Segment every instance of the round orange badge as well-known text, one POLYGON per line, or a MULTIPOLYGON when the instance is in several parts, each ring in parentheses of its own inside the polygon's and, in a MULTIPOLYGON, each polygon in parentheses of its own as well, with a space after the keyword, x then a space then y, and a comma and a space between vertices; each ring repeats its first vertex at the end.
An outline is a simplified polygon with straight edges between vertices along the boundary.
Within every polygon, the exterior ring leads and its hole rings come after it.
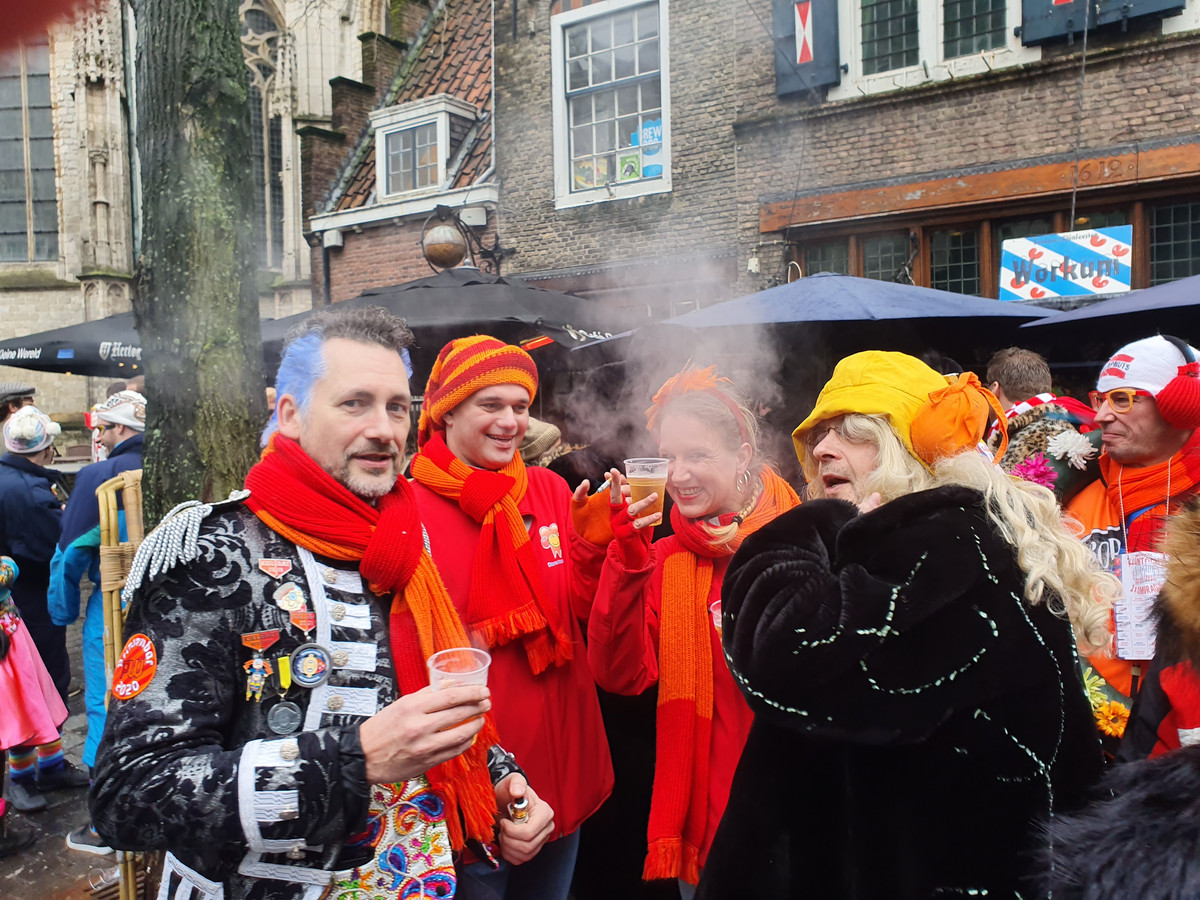
POLYGON ((154 677, 157 667, 157 654, 153 643, 149 637, 144 634, 139 633, 130 637, 124 647, 113 676, 112 693, 117 700, 128 700, 143 691, 154 677))

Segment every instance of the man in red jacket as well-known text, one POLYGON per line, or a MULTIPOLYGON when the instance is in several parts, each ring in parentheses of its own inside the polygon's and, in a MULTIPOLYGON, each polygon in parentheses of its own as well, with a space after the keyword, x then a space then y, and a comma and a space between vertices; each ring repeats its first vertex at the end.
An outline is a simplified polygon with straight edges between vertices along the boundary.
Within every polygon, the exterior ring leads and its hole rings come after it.
POLYGON ((577 853, 579 826, 607 799, 613 784, 612 766, 581 630, 590 602, 587 589, 604 551, 576 536, 572 526, 571 493, 563 479, 545 469, 525 466, 518 452, 538 383, 536 367, 527 352, 484 335, 452 340, 440 353, 426 387, 412 472, 417 500, 433 558, 463 623, 479 645, 492 653, 489 681, 500 742, 516 756, 541 795, 555 811, 555 838, 534 858, 516 867, 503 862, 497 871, 481 863, 460 868, 462 896, 495 896, 509 900, 566 900, 577 853))
POLYGON ((1128 614, 1139 615, 1161 586, 1164 569, 1160 545, 1164 523, 1196 490, 1200 475, 1200 369, 1195 349, 1176 337, 1157 335, 1124 346, 1107 361, 1090 396, 1103 443, 1099 478, 1081 491, 1068 506, 1068 511, 1083 524, 1083 539, 1102 564, 1125 582, 1127 597, 1116 606, 1117 639, 1114 657, 1092 656, 1090 663, 1114 689, 1126 697, 1133 696, 1153 650, 1133 640, 1135 628, 1125 629, 1128 614))

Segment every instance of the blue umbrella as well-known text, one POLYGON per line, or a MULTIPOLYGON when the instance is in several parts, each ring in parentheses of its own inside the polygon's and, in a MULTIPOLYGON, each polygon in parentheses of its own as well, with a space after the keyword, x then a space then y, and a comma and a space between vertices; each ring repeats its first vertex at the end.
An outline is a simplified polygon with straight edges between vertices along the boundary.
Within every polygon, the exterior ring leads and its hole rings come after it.
POLYGON ((675 317, 669 323, 695 328, 794 323, 853 322, 902 319, 1037 318, 1048 314, 1048 310, 1015 302, 1003 302, 950 292, 904 284, 829 273, 818 273, 792 282, 675 317))
MULTIPOLYGON (((1178 309, 1200 306, 1200 275, 1197 275, 1132 292, 1083 307, 1047 316, 1037 321, 1024 323, 1022 327, 1032 327, 1072 323, 1085 320, 1144 313, 1159 310, 1178 309)), ((1200 313, 1199 309, 1191 311, 1200 313)))

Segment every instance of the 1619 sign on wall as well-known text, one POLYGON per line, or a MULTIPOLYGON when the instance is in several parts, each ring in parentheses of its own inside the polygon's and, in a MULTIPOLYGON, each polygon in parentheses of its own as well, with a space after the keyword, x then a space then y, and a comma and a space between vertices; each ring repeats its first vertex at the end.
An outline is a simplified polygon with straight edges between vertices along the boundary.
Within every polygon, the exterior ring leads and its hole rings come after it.
POLYGON ((1002 243, 999 300, 1040 300, 1049 298, 1106 295, 1128 291, 1130 287, 1132 248, 1132 225, 1027 237, 1007 240, 1002 243))

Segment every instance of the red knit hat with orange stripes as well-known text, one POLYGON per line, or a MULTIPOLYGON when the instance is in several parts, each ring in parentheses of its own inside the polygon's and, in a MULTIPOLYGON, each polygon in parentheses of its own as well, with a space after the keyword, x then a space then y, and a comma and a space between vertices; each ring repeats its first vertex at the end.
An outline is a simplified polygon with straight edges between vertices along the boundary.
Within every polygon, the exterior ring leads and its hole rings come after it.
POLYGON ((504 384, 516 384, 528 390, 531 402, 535 398, 538 382, 537 368, 529 354, 519 347, 507 344, 491 336, 475 335, 453 340, 443 347, 433 367, 426 387, 418 427, 418 447, 423 446, 436 430, 442 430, 445 415, 481 388, 504 384))

